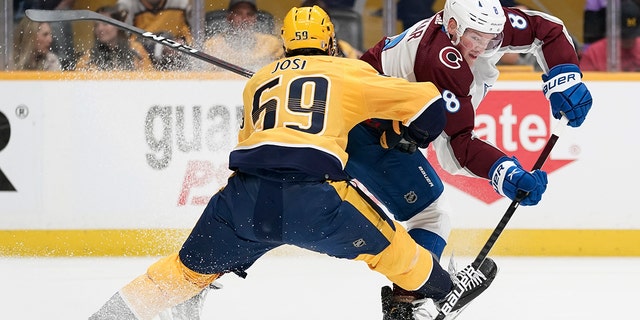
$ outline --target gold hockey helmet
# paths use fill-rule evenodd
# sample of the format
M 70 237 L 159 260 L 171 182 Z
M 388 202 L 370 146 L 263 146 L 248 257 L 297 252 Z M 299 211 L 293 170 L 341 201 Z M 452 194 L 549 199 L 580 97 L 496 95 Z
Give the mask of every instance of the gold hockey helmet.
M 330 55 L 336 55 L 336 43 L 334 26 L 331 21 L 327 13 L 320 7 L 315 5 L 312 7 L 293 7 L 287 14 L 284 19 L 281 34 L 286 52 L 295 50 L 308 48 L 319 49 L 326 52 Z

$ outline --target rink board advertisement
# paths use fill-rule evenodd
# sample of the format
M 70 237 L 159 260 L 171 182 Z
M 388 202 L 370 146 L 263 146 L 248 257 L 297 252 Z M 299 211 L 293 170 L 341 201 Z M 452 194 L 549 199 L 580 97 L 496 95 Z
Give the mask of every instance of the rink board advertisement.
M 242 92 L 244 81 L 215 80 L 194 76 L 177 79 L 119 76 L 92 78 L 65 78 L 61 75 L 45 79 L 24 77 L 17 79 L 6 76 L 0 80 L 0 228 L 0 246 L 34 234 L 46 237 L 67 232 L 64 238 L 74 239 L 76 231 L 104 238 L 100 232 L 139 232 L 143 230 L 177 230 L 180 237 L 193 225 L 210 197 L 226 183 L 228 154 L 235 144 L 242 115 Z M 623 236 L 637 242 L 640 219 L 629 200 L 635 198 L 634 182 L 640 180 L 638 170 L 626 170 L 640 146 L 634 129 L 640 116 L 640 110 L 627 95 L 640 89 L 640 81 L 588 81 L 595 103 L 583 127 L 560 130 L 560 138 L 544 168 L 549 174 L 549 186 L 539 206 L 518 208 L 507 229 L 536 237 L 546 232 L 559 231 L 587 239 L 593 234 Z M 502 80 L 493 88 L 477 112 L 476 133 L 519 159 L 525 167 L 531 167 L 550 135 L 557 121 L 551 116 L 547 102 L 540 90 L 541 83 L 533 75 L 523 80 Z M 482 235 L 493 229 L 511 202 L 496 195 L 487 181 L 449 175 L 436 166 L 446 184 L 448 198 L 452 208 L 453 237 L 458 230 L 479 230 Z M 124 241 L 135 241 L 145 237 L 120 234 Z M 426 149 L 427 156 L 437 164 L 434 154 Z

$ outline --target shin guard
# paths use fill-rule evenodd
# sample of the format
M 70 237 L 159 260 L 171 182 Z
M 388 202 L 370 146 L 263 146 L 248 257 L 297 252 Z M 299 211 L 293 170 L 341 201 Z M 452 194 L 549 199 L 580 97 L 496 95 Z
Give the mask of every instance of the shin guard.
M 119 291 L 122 298 L 136 315 L 139 319 L 151 319 L 165 309 L 183 302 L 197 294 L 203 289 L 219 277 L 219 274 L 206 275 L 195 272 L 189 269 L 181 262 L 177 253 L 161 259 L 149 267 L 146 273 L 133 280 Z

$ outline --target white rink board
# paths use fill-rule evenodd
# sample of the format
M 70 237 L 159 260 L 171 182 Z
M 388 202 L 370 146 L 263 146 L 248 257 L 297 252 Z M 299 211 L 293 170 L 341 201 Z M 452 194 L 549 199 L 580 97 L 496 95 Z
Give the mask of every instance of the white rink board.
M 200 80 L 64 80 L 0 81 L 0 115 L 8 119 L 11 134 L 7 145 L 0 147 L 0 169 L 17 191 L 0 191 L 0 229 L 18 229 L 190 228 L 198 217 L 207 199 L 224 184 L 230 171 L 226 169 L 228 154 L 235 143 L 244 81 Z M 630 200 L 636 196 L 635 181 L 640 181 L 640 173 L 633 169 L 633 160 L 640 148 L 635 129 L 640 118 L 640 109 L 629 95 L 640 90 L 640 83 L 632 81 L 588 83 L 596 103 L 582 128 L 564 130 L 551 159 L 572 161 L 549 174 L 549 187 L 538 207 L 521 207 L 510 223 L 510 228 L 551 229 L 640 229 L 640 218 Z M 487 204 L 447 184 L 449 198 L 453 206 L 454 228 L 493 228 L 510 202 L 504 199 Z M 539 92 L 541 83 L 534 81 L 498 82 L 491 94 L 518 91 Z M 538 155 L 540 138 L 528 142 L 516 141 L 510 145 L 515 154 L 526 152 Z M 547 106 L 541 105 L 536 119 L 542 119 L 546 135 L 553 125 Z M 492 108 L 524 113 L 517 99 Z M 478 118 L 499 122 L 498 116 L 483 114 L 484 104 L 478 110 Z

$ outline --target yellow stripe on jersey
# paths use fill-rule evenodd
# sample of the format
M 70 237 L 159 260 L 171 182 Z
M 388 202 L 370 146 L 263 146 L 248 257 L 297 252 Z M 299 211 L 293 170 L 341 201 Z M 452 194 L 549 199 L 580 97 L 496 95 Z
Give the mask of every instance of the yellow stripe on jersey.
M 365 216 L 390 242 L 395 232 L 386 218 L 381 215 L 385 213 L 380 213 L 373 208 L 354 187 L 350 187 L 349 183 L 342 181 L 333 181 L 328 183 L 335 189 L 340 198 L 354 206 L 363 216 Z

